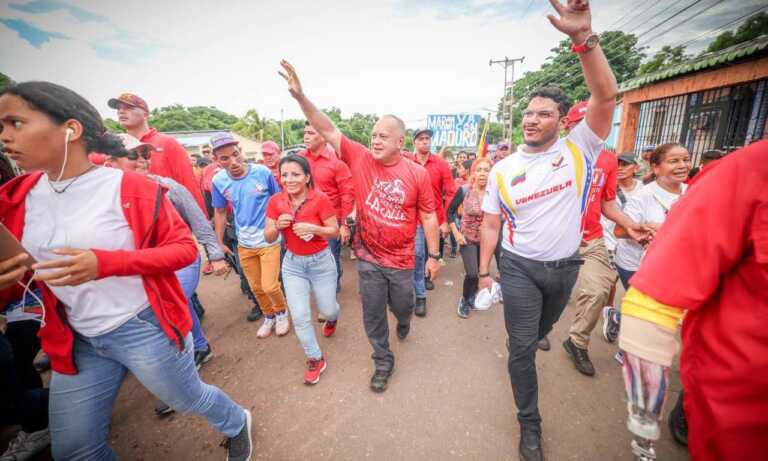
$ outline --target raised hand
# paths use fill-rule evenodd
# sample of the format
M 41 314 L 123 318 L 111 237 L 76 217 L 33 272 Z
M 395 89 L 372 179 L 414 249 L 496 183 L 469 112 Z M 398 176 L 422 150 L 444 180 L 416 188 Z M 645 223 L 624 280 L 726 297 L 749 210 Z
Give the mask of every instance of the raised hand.
M 300 81 L 295 69 L 289 62 L 284 59 L 280 63 L 283 68 L 285 72 L 280 71 L 278 72 L 287 82 L 289 91 L 294 98 L 303 94 L 303 93 Z
M 548 19 L 556 29 L 569 36 L 575 44 L 582 44 L 592 32 L 591 25 L 591 14 L 589 6 L 589 0 L 567 0 L 567 5 L 563 5 L 557 0 L 550 0 L 551 4 L 560 16 L 558 19 L 553 15 L 547 15 Z

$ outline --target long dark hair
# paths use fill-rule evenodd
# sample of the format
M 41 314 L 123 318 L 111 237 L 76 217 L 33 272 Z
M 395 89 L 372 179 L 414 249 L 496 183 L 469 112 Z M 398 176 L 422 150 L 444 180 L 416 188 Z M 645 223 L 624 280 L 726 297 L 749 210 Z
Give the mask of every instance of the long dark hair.
M 97 110 L 84 98 L 70 89 L 53 83 L 42 81 L 31 81 L 10 85 L 0 91 L 0 96 L 7 94 L 16 96 L 22 99 L 33 109 L 44 113 L 55 123 L 62 124 L 71 119 L 77 120 L 83 127 L 82 137 L 86 144 L 87 151 L 103 153 L 109 155 L 121 154 L 125 151 L 121 140 L 107 131 Z
M 9 159 L 0 151 L 0 185 L 1 185 L 9 181 L 17 175 Z
M 278 167 L 279 171 L 285 163 L 295 163 L 299 165 L 303 171 L 305 175 L 309 177 L 308 187 L 313 189 L 314 185 L 311 173 L 311 168 L 309 162 L 303 157 L 295 154 L 291 154 L 282 158 L 279 163 Z

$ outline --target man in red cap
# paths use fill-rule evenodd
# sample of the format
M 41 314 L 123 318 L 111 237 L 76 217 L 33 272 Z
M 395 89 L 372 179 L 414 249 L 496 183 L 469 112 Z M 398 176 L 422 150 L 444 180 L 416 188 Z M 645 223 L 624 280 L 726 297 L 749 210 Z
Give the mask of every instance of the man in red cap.
M 117 110 L 118 120 L 121 126 L 131 135 L 143 142 L 156 146 L 151 155 L 150 174 L 171 178 L 188 189 L 205 215 L 208 216 L 199 184 L 196 180 L 186 151 L 173 137 L 160 133 L 154 128 L 148 126 L 149 112 L 147 103 L 139 96 L 128 93 L 124 93 L 119 96 L 108 101 L 108 106 Z
M 587 199 L 587 207 L 582 218 L 582 240 L 579 252 L 584 261 L 570 297 L 569 305 L 576 309 L 576 316 L 570 329 L 568 338 L 563 342 L 563 346 L 579 372 L 587 376 L 593 376 L 596 372 L 587 352 L 591 333 L 596 325 L 604 307 L 608 304 L 611 292 L 618 277 L 605 243 L 601 221 L 601 213 L 622 227 L 633 230 L 640 226 L 623 213 L 617 203 L 617 173 L 618 165 L 616 156 L 611 151 L 601 150 L 593 169 L 593 175 Z M 587 114 L 587 101 L 575 103 L 568 112 L 565 129 L 569 133 Z M 615 332 L 608 340 L 615 341 Z
M 281 159 L 281 154 L 280 147 L 274 141 L 268 140 L 262 143 L 262 152 L 263 162 L 266 167 L 269 168 L 278 184 L 281 185 L 279 167 L 279 163 Z

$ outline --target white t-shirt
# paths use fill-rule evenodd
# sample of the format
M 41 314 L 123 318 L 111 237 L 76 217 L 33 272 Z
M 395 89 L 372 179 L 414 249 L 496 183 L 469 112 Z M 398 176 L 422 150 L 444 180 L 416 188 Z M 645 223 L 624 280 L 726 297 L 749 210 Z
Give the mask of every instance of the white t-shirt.
M 60 248 L 115 250 L 135 250 L 134 236 L 123 214 L 120 192 L 123 173 L 120 169 L 100 167 L 80 176 L 64 193 L 58 194 L 53 191 L 45 174 L 26 196 L 26 212 L 22 244 L 38 262 L 42 262 L 63 257 L 53 254 L 50 250 Z M 90 337 L 105 334 L 119 327 L 149 305 L 141 276 L 114 276 L 92 281 L 73 287 L 49 287 L 65 306 L 69 322 L 78 333 Z M 70 180 L 54 183 L 57 190 L 61 190 Z M 54 306 L 44 306 L 48 310 Z
M 504 215 L 503 228 L 503 249 L 526 258 L 541 261 L 553 261 L 574 255 L 578 249 L 581 241 L 581 222 L 587 199 L 594 164 L 603 146 L 603 142 L 583 120 L 564 138 L 559 139 L 548 151 L 534 154 L 523 152 L 522 148 L 498 163 L 491 170 L 482 207 L 484 212 Z
M 637 223 L 663 223 L 666 219 L 668 211 L 679 199 L 686 190 L 688 185 L 682 184 L 682 194 L 675 194 L 667 191 L 660 186 L 654 181 L 642 187 L 639 192 L 631 197 L 624 208 L 624 212 Z M 618 239 L 615 257 L 616 265 L 627 271 L 637 271 L 645 250 L 641 245 L 630 239 Z
M 614 230 L 616 225 L 615 222 L 607 218 L 603 215 L 601 215 L 601 224 L 603 228 L 604 239 L 606 247 L 609 251 L 615 251 L 617 244 L 617 239 L 614 234 Z M 635 179 L 633 188 L 629 191 L 622 189 L 620 185 L 616 187 L 623 193 L 626 201 L 623 204 L 617 195 L 617 201 L 622 209 L 624 209 L 628 200 L 635 195 L 642 189 L 643 185 L 641 181 Z

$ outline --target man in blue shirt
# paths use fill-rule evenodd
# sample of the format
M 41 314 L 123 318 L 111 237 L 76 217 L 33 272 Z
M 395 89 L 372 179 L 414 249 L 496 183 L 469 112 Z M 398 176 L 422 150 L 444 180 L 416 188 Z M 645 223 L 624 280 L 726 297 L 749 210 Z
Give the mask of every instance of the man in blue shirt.
M 238 254 L 241 266 L 264 315 L 264 321 L 257 333 L 257 337 L 265 338 L 271 335 L 273 328 L 278 336 L 286 335 L 290 328 L 286 307 L 286 301 L 279 283 L 280 261 L 280 242 L 267 243 L 264 238 L 264 229 L 266 221 L 266 209 L 270 197 L 280 191 L 280 187 L 269 169 L 261 165 L 252 165 L 244 163 L 236 140 L 229 133 L 221 133 L 213 136 L 211 142 L 214 157 L 222 168 L 214 177 L 212 183 L 212 204 L 215 210 L 214 217 L 216 235 L 225 251 L 230 251 L 223 244 L 228 205 L 232 206 L 238 243 Z

